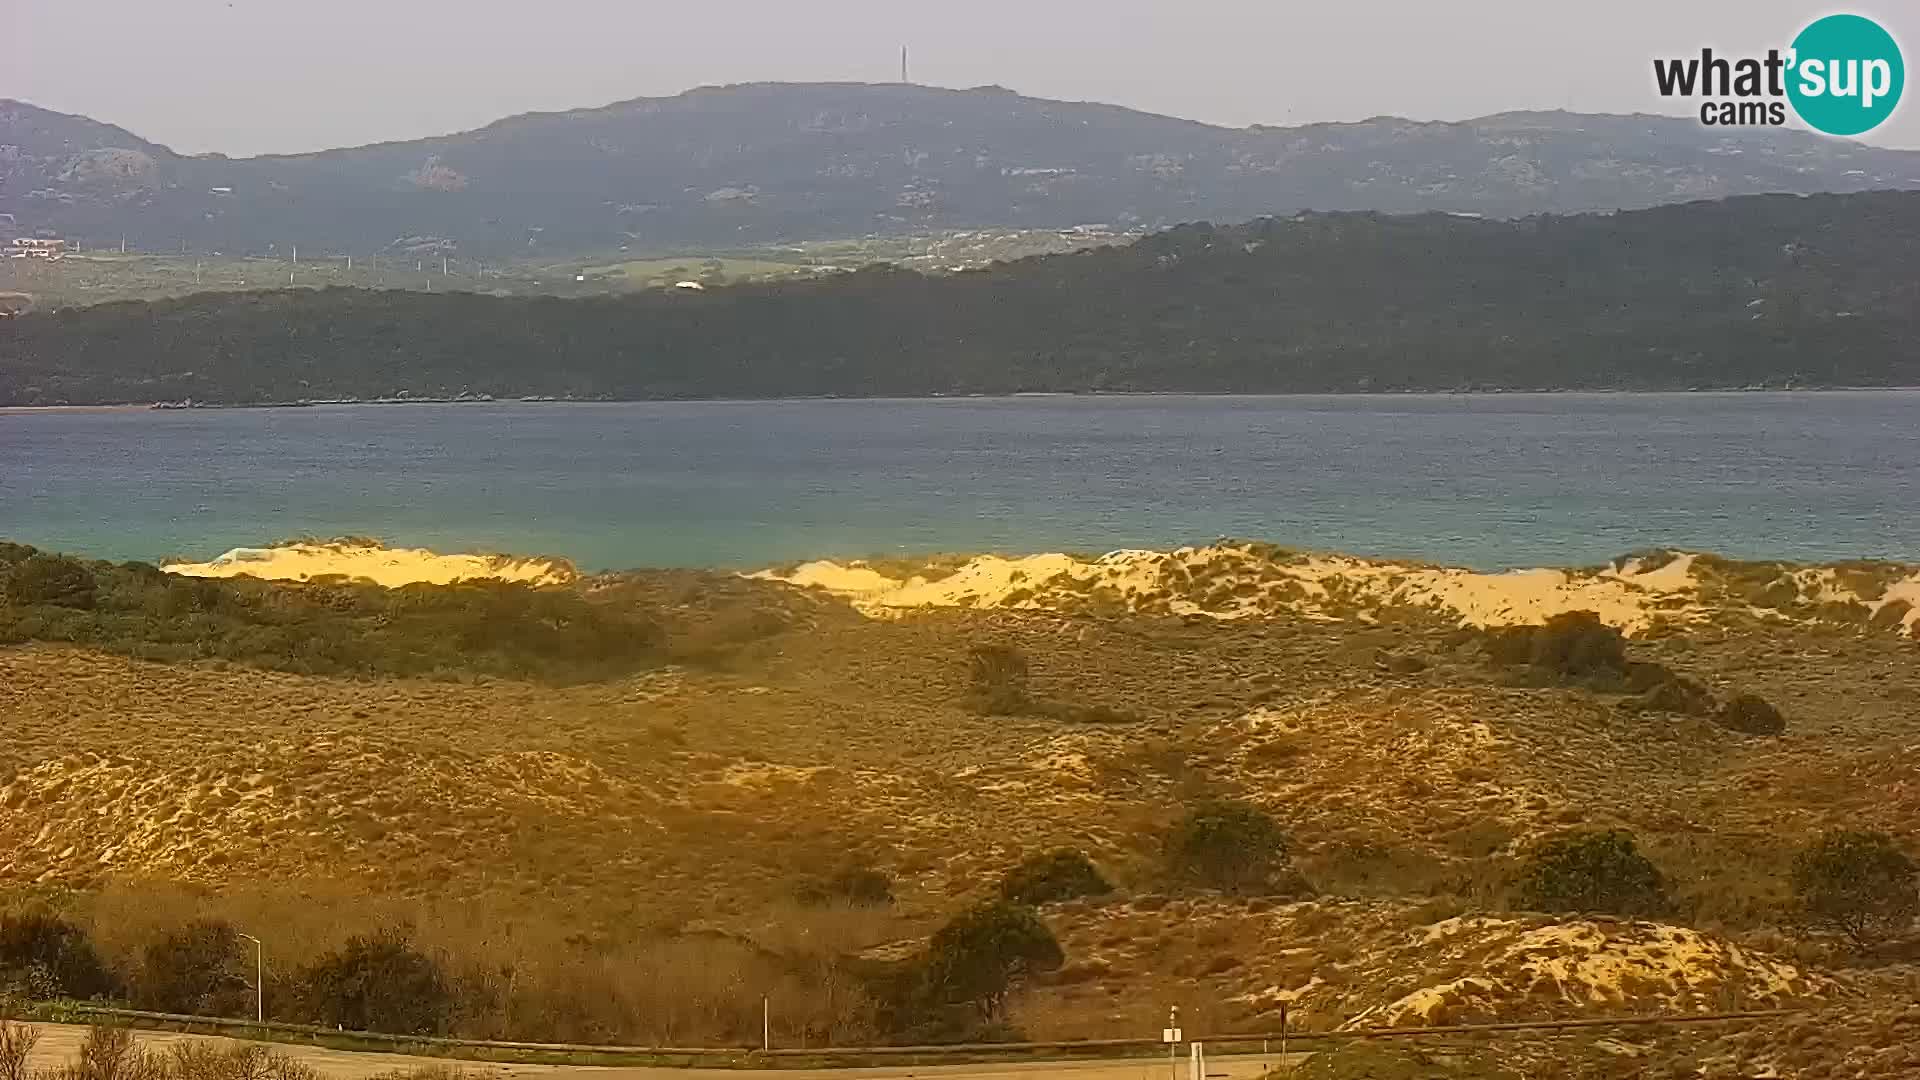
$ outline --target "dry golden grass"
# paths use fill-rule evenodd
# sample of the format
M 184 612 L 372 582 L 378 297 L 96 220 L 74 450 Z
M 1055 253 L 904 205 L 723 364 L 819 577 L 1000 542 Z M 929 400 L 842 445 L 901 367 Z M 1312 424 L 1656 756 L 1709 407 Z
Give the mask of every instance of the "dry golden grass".
M 1790 727 L 1779 740 L 1739 736 L 1704 721 L 1623 710 L 1603 694 L 1502 686 L 1467 638 L 1432 625 L 1066 617 L 1047 613 L 936 611 L 884 622 L 824 608 L 807 626 L 773 635 L 723 668 L 672 668 L 604 684 L 555 688 L 492 678 L 458 682 L 294 676 L 217 664 L 157 665 L 62 647 L 0 648 L 0 882 L 19 896 L 84 892 L 74 900 L 109 954 L 127 956 L 159 932 L 200 915 L 271 928 L 271 962 L 283 972 L 377 922 L 407 923 L 466 972 L 512 971 L 544 1001 L 571 1000 L 565 1038 L 754 1039 L 760 993 L 775 995 L 789 1042 L 861 1039 L 860 1007 L 781 980 L 762 953 L 828 955 L 922 936 L 1024 855 L 1067 845 L 1087 851 L 1123 890 L 1115 905 L 1065 904 L 1047 915 L 1067 945 L 1069 972 L 1026 999 L 1017 1018 L 1032 1035 L 1124 1035 L 1156 1026 L 1168 1003 L 1212 1010 L 1207 1026 L 1258 1026 L 1278 994 L 1305 992 L 1328 1025 L 1437 985 L 1490 979 L 1497 987 L 1443 1002 L 1445 1016 L 1695 1007 L 1729 996 L 1756 1002 L 1777 948 L 1724 952 L 1741 934 L 1779 922 L 1781 854 L 1821 827 L 1860 823 L 1920 833 L 1920 671 L 1910 642 L 1857 627 L 1707 627 L 1636 643 L 1635 651 L 1726 689 L 1755 690 L 1786 709 Z M 1710 978 L 1649 983 L 1617 997 L 1538 994 L 1509 961 L 1481 962 L 1539 927 L 1536 920 L 1483 926 L 1484 955 L 1411 938 L 1413 921 L 1499 907 L 1505 860 L 1533 836 L 1574 825 L 1631 827 L 1674 879 L 1685 917 L 1713 930 L 1697 943 Z M 1158 836 L 1188 799 L 1226 795 L 1253 801 L 1281 820 L 1324 903 L 1270 910 L 1181 896 L 1159 907 Z M 983 717 L 966 709 L 968 643 L 1010 641 L 1029 656 L 1036 697 L 1128 710 L 1139 722 L 1089 726 L 1041 716 Z M 891 873 L 901 902 L 889 911 L 800 912 L 791 905 L 797 884 L 855 860 Z M 463 1023 L 478 1033 L 520 1031 L 531 990 Z M 1425 668 L 1394 675 L 1376 663 L 1383 652 L 1423 657 Z M 1818 963 L 1784 996 L 1825 994 Z

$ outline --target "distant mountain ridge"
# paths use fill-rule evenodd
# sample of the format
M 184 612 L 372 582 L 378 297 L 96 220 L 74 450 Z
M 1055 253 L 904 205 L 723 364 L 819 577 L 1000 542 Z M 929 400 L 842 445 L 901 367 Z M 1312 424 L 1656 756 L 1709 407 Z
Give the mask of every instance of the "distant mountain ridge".
M 1102 104 L 1040 100 L 995 87 L 953 90 L 906 84 L 759 84 L 704 88 L 596 108 L 512 116 L 466 133 L 310 153 L 246 158 L 180 154 L 113 125 L 0 98 L 0 209 L 19 231 L 47 231 L 101 245 L 124 239 L 143 250 L 263 253 L 295 244 L 315 253 L 448 252 L 479 258 L 697 246 L 711 248 L 807 239 L 999 226 L 1053 228 L 1089 224 L 1151 228 L 1192 220 L 1234 220 L 1306 210 L 1447 211 L 1499 217 L 1629 208 L 1764 192 L 1813 193 L 1920 187 L 1920 155 L 1780 129 L 1709 129 L 1688 118 L 1515 111 L 1452 124 L 1381 118 L 1354 123 L 1229 129 Z

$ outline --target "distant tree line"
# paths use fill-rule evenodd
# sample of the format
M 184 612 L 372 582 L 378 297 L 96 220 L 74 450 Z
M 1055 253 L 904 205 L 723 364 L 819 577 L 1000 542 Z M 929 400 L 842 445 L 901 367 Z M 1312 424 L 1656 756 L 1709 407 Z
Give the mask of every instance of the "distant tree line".
M 625 399 L 959 394 L 1031 391 L 1326 392 L 1904 385 L 1920 383 L 1919 193 L 1882 192 L 1839 196 L 1759 196 L 1622 213 L 1500 222 L 1450 215 L 1317 214 L 1231 226 L 1185 225 L 1126 246 L 1029 259 L 939 278 L 881 267 L 816 280 L 582 299 L 336 290 L 214 294 L 32 314 L 0 324 L 0 405 L 196 400 L 220 403 L 456 393 Z

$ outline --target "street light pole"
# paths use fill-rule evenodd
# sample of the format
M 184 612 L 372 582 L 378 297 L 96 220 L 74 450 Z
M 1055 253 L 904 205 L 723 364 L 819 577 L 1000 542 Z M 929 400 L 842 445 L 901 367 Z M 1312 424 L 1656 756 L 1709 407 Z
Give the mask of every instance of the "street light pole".
M 237 936 L 253 943 L 255 947 L 256 957 L 256 1022 L 264 1024 L 264 955 L 263 944 L 258 938 L 246 933 L 236 932 Z

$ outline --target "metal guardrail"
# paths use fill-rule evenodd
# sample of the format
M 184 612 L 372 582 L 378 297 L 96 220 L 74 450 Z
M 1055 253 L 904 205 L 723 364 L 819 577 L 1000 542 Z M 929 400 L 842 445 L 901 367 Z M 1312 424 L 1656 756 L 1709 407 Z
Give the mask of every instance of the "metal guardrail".
M 671 1058 L 729 1057 L 779 1058 L 784 1057 L 1020 1054 L 1030 1052 L 1066 1052 L 1162 1050 L 1166 1044 L 1153 1038 L 1104 1039 L 1033 1042 L 761 1049 L 757 1047 L 678 1047 L 485 1040 L 354 1031 L 311 1025 L 166 1013 L 88 1005 L 62 1005 L 62 1013 L 286 1034 L 350 1039 L 396 1046 L 423 1046 L 544 1053 L 622 1055 Z M 1197 1040 L 1217 1047 L 1285 1040 L 1290 1043 L 1418 1037 L 1454 1037 L 1517 1032 L 1735 1022 L 1785 1018 L 1806 1012 L 1802 1009 L 1775 1009 L 1726 1013 L 1651 1015 L 1396 1028 L 1361 1028 L 1341 1030 L 1291 1030 L 1267 1033 L 1224 1033 Z

